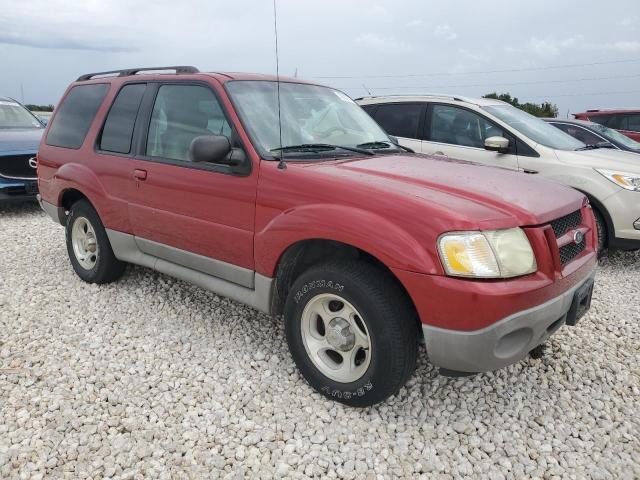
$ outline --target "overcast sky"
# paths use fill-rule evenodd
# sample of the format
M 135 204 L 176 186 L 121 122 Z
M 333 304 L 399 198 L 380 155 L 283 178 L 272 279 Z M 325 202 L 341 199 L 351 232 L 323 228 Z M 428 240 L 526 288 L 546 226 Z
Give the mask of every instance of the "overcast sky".
M 460 1 L 400 0 L 277 0 L 281 74 L 300 76 L 341 88 L 353 97 L 372 94 L 439 92 L 476 96 L 492 91 L 509 92 L 523 101 L 553 101 L 560 107 L 560 115 L 593 107 L 640 106 L 640 1 L 618 0 L 611 2 L 540 0 L 525 2 L 509 0 Z M 83 73 L 136 66 L 194 65 L 204 71 L 228 71 L 275 72 L 272 0 L 140 0 L 0 0 L 0 93 L 22 99 L 21 84 L 26 103 L 56 103 L 70 81 Z M 573 64 L 567 68 L 548 68 Z

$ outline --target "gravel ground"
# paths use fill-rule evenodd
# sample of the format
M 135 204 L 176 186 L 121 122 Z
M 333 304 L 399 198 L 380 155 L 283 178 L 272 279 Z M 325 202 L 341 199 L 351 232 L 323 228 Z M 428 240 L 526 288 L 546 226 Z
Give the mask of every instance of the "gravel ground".
M 422 354 L 418 369 L 406 388 L 383 405 L 367 409 L 349 409 L 315 394 L 298 373 L 287 350 L 281 322 L 198 288 L 142 268 L 129 268 L 123 280 L 108 286 L 86 285 L 75 276 L 65 253 L 64 232 L 34 206 L 0 206 L 0 478 L 182 478 L 305 477 L 354 478 L 398 477 L 451 478 L 487 476 L 494 478 L 640 478 L 640 421 L 638 411 L 640 388 L 640 254 L 615 254 L 602 262 L 591 312 L 574 328 L 563 328 L 553 337 L 543 360 L 528 359 L 498 372 L 459 379 L 440 378 Z

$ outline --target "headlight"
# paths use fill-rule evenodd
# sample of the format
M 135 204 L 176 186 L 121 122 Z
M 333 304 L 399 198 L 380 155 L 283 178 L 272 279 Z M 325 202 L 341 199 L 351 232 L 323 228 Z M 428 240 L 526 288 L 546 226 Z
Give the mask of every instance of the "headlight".
M 535 272 L 537 268 L 535 257 L 530 244 L 523 230 L 519 228 L 501 230 L 477 232 L 457 232 L 441 236 L 438 241 L 438 249 L 447 274 L 454 276 L 489 278 L 506 278 L 524 275 Z
M 604 176 L 608 179 L 624 189 L 634 191 L 640 191 L 640 174 L 627 173 L 623 172 L 619 172 L 601 169 L 594 169 L 599 173 Z

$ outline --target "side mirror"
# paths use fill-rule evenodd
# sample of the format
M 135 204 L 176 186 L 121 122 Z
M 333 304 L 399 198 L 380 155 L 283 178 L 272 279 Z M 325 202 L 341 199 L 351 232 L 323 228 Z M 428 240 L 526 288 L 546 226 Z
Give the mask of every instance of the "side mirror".
M 190 144 L 188 153 L 190 161 L 197 163 L 205 162 L 216 163 L 231 163 L 227 161 L 232 148 L 229 140 L 226 136 L 208 135 L 195 137 Z
M 507 153 L 509 150 L 509 140 L 504 137 L 494 136 L 486 139 L 484 143 L 484 148 L 489 151 L 494 151 L 500 153 Z

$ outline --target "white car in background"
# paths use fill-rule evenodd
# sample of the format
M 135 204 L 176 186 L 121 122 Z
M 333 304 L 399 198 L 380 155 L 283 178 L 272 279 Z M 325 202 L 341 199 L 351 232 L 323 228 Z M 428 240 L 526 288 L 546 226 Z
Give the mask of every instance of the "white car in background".
M 397 137 L 400 144 L 421 153 L 471 161 L 521 171 L 527 174 L 533 174 L 568 185 L 586 194 L 592 205 L 598 221 L 600 248 L 640 249 L 640 162 L 636 153 L 590 147 L 540 119 L 499 100 L 470 98 L 445 95 L 421 95 L 417 96 L 381 96 L 360 98 L 356 100 L 389 134 Z

